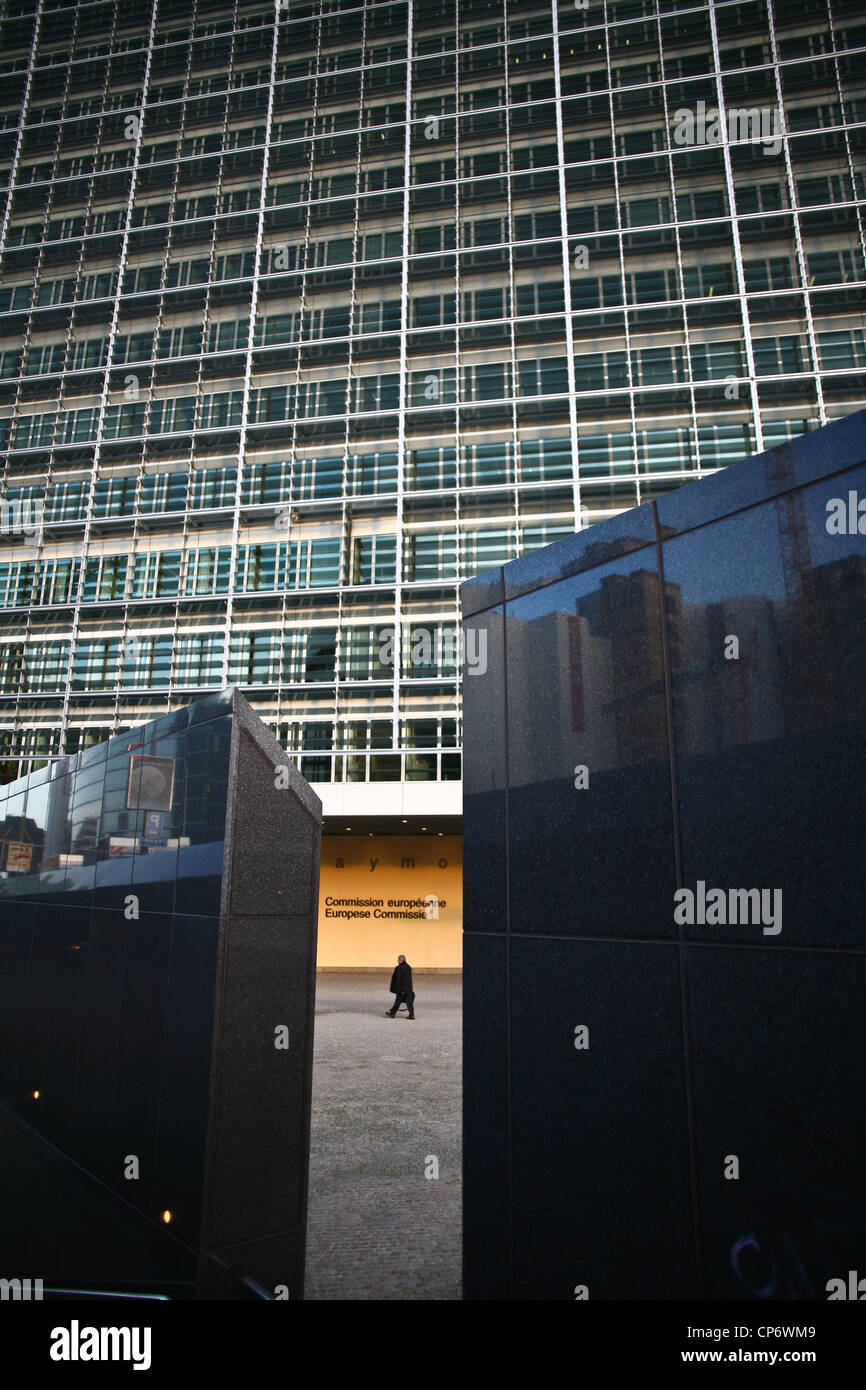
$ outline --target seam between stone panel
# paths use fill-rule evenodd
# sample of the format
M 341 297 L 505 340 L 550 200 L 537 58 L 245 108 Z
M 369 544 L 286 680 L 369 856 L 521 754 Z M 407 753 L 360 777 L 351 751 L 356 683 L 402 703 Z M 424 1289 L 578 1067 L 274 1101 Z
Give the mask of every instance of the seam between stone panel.
M 715 941 L 702 938 L 690 937 L 685 940 L 685 945 L 718 949 L 737 949 L 763 951 L 778 953 L 792 951 L 852 955 L 866 955 L 866 948 L 853 946 L 847 947 L 837 947 L 821 944 L 784 945 L 761 941 Z M 587 942 L 616 945 L 627 944 L 662 946 L 678 946 L 677 937 L 648 936 L 644 937 L 587 935 L 570 933 L 540 933 L 513 930 L 510 934 L 512 938 L 528 941 L 545 940 L 560 942 Z M 506 932 L 478 931 L 467 930 L 464 935 L 484 939 L 505 939 Z
M 706 527 L 742 514 L 792 493 L 816 486 L 820 483 L 827 482 L 841 477 L 857 468 L 866 466 L 866 458 L 855 462 L 850 462 L 839 468 L 815 478 L 797 482 L 769 496 L 733 508 L 718 515 L 682 528 L 662 538 L 668 540 L 694 533 Z M 611 560 L 597 561 L 572 573 L 559 575 L 513 595 L 511 602 L 522 598 L 541 591 L 571 578 L 594 571 L 618 560 L 652 547 L 656 544 L 656 539 L 650 539 L 620 556 L 614 556 Z M 464 620 L 492 611 L 498 604 L 494 603 L 464 615 Z M 683 486 L 690 486 L 691 482 L 706 481 L 710 479 L 694 479 Z M 749 459 L 757 459 L 765 455 L 751 455 Z M 604 528 L 605 521 L 594 524 Z M 655 506 L 655 502 L 640 505 Z M 764 451 L 770 453 L 776 451 Z
M 299 1279 L 298 1298 L 304 1300 L 307 1275 L 307 1248 L 312 1128 L 312 1105 L 314 1078 L 315 1024 L 315 1009 L 317 978 L 319 884 L 321 865 L 321 824 L 313 819 L 313 841 L 310 864 L 311 884 L 311 903 L 308 927 L 308 953 L 305 997 L 306 1017 L 303 1021 L 305 1046 L 303 1084 L 302 1089 L 304 1138 L 302 1146 L 300 1175 L 299 1246 L 296 1257 Z
M 511 922 L 510 899 L 510 834 L 509 811 L 509 745 L 507 663 L 507 631 L 504 570 L 500 566 L 499 573 L 502 612 L 503 694 L 504 756 L 505 922 L 505 994 L 506 1098 L 507 1178 L 506 1195 L 507 1233 L 508 1297 L 514 1299 L 513 1234 L 513 1163 L 511 1029 Z

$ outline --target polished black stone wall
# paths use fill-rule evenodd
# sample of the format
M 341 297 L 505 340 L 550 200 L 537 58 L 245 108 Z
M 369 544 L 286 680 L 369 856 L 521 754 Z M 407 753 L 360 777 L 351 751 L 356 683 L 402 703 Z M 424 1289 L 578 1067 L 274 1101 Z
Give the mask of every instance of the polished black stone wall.
M 866 939 L 862 903 L 866 786 L 866 413 L 861 412 L 474 579 L 463 588 L 465 626 L 478 672 L 464 678 L 464 1293 L 470 1299 L 825 1299 L 828 1281 L 866 1268 L 866 1194 L 861 1176 L 864 1146 Z M 769 890 L 766 898 L 729 896 L 737 890 Z
M 0 788 L 0 1150 L 5 1178 L 0 1220 L 3 1265 L 53 1284 L 114 1289 L 168 1289 L 171 1297 L 242 1298 L 256 1286 L 294 1299 L 302 1294 L 311 1087 L 314 983 L 321 804 L 242 696 L 229 689 Z

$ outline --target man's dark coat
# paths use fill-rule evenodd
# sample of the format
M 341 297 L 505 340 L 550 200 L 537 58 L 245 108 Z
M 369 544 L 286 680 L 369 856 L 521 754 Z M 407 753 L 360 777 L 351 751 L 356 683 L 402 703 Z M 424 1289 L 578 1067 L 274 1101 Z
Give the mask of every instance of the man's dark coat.
M 404 961 L 398 964 L 393 973 L 390 986 L 390 992 L 399 995 L 411 994 L 413 988 L 411 967 Z

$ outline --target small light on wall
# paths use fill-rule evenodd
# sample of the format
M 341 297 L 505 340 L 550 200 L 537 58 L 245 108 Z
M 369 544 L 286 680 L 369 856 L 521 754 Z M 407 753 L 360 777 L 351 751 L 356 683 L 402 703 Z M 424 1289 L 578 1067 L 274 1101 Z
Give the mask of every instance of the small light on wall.
M 167 1209 L 162 1212 L 162 1220 L 164 1224 L 170 1224 L 173 1219 L 173 1213 Z
M 39 1090 L 34 1090 L 31 1094 L 33 1099 L 39 1099 L 41 1094 Z

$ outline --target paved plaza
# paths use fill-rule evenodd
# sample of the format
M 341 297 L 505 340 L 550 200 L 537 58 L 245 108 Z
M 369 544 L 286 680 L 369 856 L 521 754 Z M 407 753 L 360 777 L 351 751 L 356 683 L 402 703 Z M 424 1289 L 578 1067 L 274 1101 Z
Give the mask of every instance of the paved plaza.
M 309 1300 L 449 1300 L 461 1298 L 461 977 L 457 974 L 415 975 L 416 1020 L 411 1023 L 403 1012 L 393 1020 L 384 1016 L 393 1001 L 387 989 L 391 970 L 380 973 L 320 973 L 317 977 L 309 1209 L 305 1298 Z

